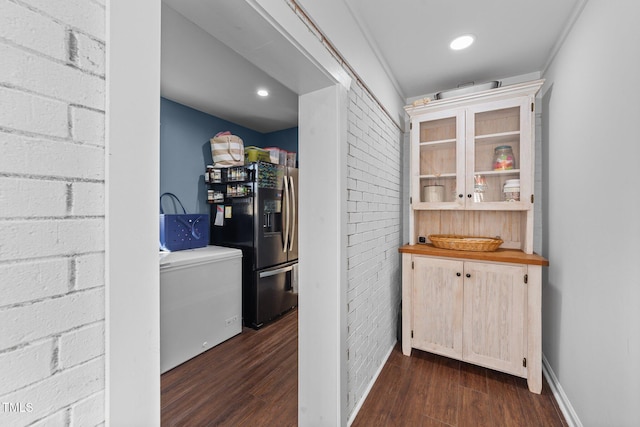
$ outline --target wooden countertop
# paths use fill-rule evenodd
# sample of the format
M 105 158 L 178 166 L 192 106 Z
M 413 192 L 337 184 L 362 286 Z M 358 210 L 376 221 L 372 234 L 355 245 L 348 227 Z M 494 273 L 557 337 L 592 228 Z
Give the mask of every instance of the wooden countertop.
M 416 244 L 414 245 L 406 245 L 402 246 L 398 249 L 400 253 L 408 253 L 412 254 L 474 260 L 498 262 L 548 266 L 550 261 L 537 254 L 526 254 L 520 250 L 506 249 L 501 249 L 491 252 L 461 251 L 437 248 L 430 244 Z

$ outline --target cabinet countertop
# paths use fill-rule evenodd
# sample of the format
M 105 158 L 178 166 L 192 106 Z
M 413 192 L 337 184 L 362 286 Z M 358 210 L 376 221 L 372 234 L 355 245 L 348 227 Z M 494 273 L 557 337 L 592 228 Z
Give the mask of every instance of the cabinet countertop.
M 550 261 L 537 254 L 526 254 L 520 250 L 508 249 L 501 249 L 491 252 L 463 251 L 447 249 L 437 248 L 430 244 L 420 244 L 410 245 L 406 244 L 398 249 L 400 253 L 410 253 L 410 254 L 464 259 L 486 261 L 523 264 L 533 265 L 548 266 Z

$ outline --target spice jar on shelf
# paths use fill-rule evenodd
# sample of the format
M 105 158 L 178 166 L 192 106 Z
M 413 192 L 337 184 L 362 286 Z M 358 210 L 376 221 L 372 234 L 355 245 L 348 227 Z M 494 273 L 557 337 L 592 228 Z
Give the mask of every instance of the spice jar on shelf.
M 520 201 L 520 179 L 510 179 L 505 182 L 503 189 L 504 201 L 512 202 L 516 201 Z
M 515 158 L 513 154 L 512 147 L 508 145 L 503 145 L 495 148 L 494 152 L 493 165 L 493 170 L 508 170 L 516 168 Z

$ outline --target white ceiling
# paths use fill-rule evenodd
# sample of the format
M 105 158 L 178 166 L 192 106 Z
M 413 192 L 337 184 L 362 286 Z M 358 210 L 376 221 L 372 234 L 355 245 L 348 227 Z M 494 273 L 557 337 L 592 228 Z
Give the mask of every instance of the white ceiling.
M 332 0 L 344 2 L 401 96 L 406 99 L 427 95 L 471 82 L 479 83 L 542 71 L 586 0 Z M 261 132 L 268 132 L 297 126 L 297 94 L 307 92 L 326 83 L 327 77 L 320 72 L 243 0 L 163 0 L 161 92 L 164 97 Z M 466 50 L 453 52 L 447 46 L 455 36 L 470 33 L 476 37 L 476 43 Z M 260 99 L 254 94 L 258 87 L 266 87 L 272 96 Z

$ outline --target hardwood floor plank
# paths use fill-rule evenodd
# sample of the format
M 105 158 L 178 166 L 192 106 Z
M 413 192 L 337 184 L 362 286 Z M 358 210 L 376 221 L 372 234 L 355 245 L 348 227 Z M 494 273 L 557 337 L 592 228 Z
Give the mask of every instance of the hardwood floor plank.
M 451 425 L 457 425 L 459 398 L 460 400 L 461 388 L 459 387 L 460 379 L 460 362 L 449 358 L 433 355 L 433 368 L 425 398 L 425 403 L 423 414 L 427 416 Z
M 460 404 L 458 409 L 459 413 L 458 418 L 458 426 L 490 427 L 500 424 L 495 424 L 491 414 L 490 403 L 490 399 L 488 394 L 466 387 L 460 386 Z
M 487 369 L 488 391 L 490 398 L 490 403 L 493 420 L 501 426 L 510 427 L 518 427 L 532 425 L 530 420 L 526 418 L 522 408 L 520 399 L 516 388 L 515 377 L 499 372 Z
M 425 421 L 424 410 L 427 399 L 427 390 L 433 375 L 433 364 L 426 353 L 416 353 L 416 357 L 411 357 L 409 368 L 401 370 L 403 378 L 403 386 L 399 389 L 397 398 L 395 404 L 388 413 L 388 426 L 408 426 L 412 425 L 421 426 Z
M 380 374 L 369 395 L 372 398 L 367 398 L 360 411 L 366 415 L 353 423 L 351 427 L 366 427 L 378 425 L 387 425 L 390 409 L 394 407 L 399 394 L 404 384 L 409 378 L 401 368 L 392 364 L 386 364 Z
M 540 395 L 529 392 L 525 379 L 518 383 L 518 394 L 523 403 L 522 407 L 526 418 L 536 420 L 536 426 L 545 427 L 565 427 L 564 417 L 560 416 L 554 404 L 554 398 L 550 391 L 549 385 L 543 377 L 543 389 Z
M 469 388 L 482 393 L 487 393 L 487 369 L 485 368 L 474 365 L 467 363 L 461 363 L 461 379 L 460 384 L 465 387 Z

